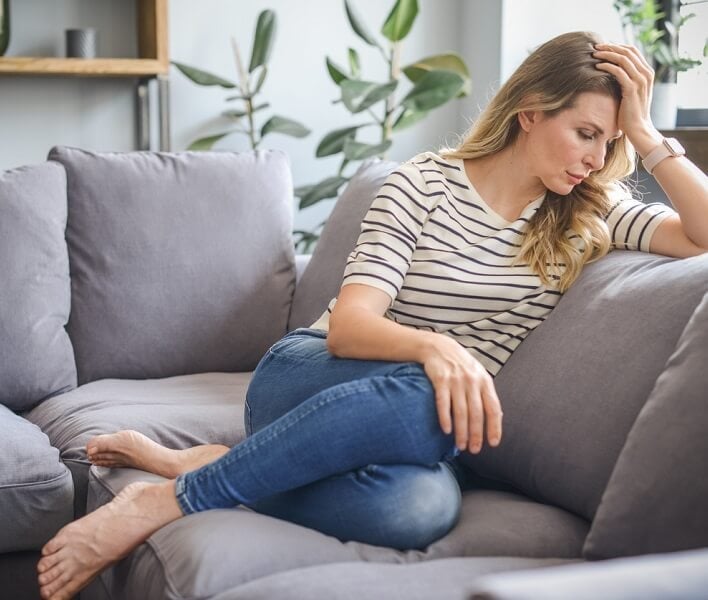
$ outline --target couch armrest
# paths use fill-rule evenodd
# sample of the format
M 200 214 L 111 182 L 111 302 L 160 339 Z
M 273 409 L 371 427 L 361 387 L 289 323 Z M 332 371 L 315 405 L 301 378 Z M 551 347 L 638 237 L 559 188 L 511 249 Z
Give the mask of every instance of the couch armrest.
M 626 600 L 640 598 L 644 600 L 691 599 L 705 598 L 708 587 L 708 548 L 699 550 L 625 558 L 491 575 L 482 577 L 476 583 L 472 600 L 528 600 L 542 598 L 546 600 L 558 600 L 570 598 L 574 600 L 594 600 L 598 598 L 605 600 Z

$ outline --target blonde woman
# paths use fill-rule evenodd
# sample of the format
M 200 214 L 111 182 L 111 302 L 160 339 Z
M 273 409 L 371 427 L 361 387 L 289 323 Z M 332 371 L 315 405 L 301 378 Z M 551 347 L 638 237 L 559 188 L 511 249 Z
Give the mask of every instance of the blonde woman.
M 165 524 L 196 511 L 244 505 L 339 537 L 400 548 L 422 548 L 446 533 L 458 519 L 461 490 L 449 464 L 459 451 L 480 452 L 484 441 L 496 447 L 502 440 L 502 408 L 492 379 L 525 336 L 545 319 L 585 265 L 615 247 L 685 257 L 708 249 L 708 178 L 654 128 L 648 114 L 653 72 L 635 47 L 601 43 L 589 33 L 568 33 L 546 43 L 531 54 L 496 95 L 457 150 L 422 154 L 405 163 L 388 178 L 363 221 L 360 238 L 348 261 L 340 293 L 313 327 L 294 331 L 273 346 L 256 369 L 247 397 L 247 439 L 235 447 L 203 446 L 181 451 L 169 450 L 136 433 L 124 431 L 91 439 L 86 450 L 92 463 L 105 466 L 136 466 L 168 477 L 167 483 L 130 485 L 110 503 L 62 529 L 45 547 L 38 568 L 42 598 L 70 598 L 102 569 L 121 558 Z M 677 209 L 634 201 L 620 182 L 633 170 L 636 150 Z

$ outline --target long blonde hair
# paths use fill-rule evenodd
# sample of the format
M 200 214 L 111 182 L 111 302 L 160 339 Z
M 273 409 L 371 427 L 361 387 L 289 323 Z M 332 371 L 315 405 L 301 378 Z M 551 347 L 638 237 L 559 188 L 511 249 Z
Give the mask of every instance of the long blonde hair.
M 457 149 L 444 152 L 444 157 L 470 159 L 495 154 L 515 142 L 520 132 L 519 113 L 526 111 L 541 111 L 551 116 L 571 107 L 579 94 L 586 92 L 602 93 L 621 101 L 621 88 L 613 76 L 594 67 L 599 61 L 592 56 L 595 44 L 601 41 L 595 34 L 587 32 L 574 32 L 561 35 L 543 44 L 528 57 L 501 88 L 478 118 Z M 623 188 L 621 181 L 634 171 L 635 163 L 634 150 L 624 135 L 609 146 L 603 168 L 594 172 L 564 197 L 549 190 L 543 203 L 531 219 L 517 259 L 529 264 L 545 285 L 551 285 L 564 293 L 580 273 L 584 264 L 604 256 L 610 249 L 610 235 L 603 216 L 608 213 L 613 202 L 613 192 Z M 573 235 L 581 238 L 577 248 L 572 241 Z

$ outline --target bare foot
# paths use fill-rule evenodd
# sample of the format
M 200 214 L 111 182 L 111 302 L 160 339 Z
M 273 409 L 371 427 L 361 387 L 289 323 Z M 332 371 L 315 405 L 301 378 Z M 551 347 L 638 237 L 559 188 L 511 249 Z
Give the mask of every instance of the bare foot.
M 68 600 L 95 578 L 99 572 L 118 561 L 139 545 L 158 529 L 183 515 L 176 499 L 174 481 L 156 484 L 136 483 L 128 485 L 114 500 L 82 518 L 65 526 L 42 548 L 42 556 L 37 567 L 41 598 L 48 600 Z
M 155 442 L 137 431 L 125 430 L 114 433 L 95 436 L 87 443 L 87 455 L 90 462 L 98 466 L 111 467 L 133 467 L 172 479 L 179 475 L 196 469 L 215 460 L 227 452 L 229 448 L 222 445 L 202 445 L 182 450 L 169 449 Z

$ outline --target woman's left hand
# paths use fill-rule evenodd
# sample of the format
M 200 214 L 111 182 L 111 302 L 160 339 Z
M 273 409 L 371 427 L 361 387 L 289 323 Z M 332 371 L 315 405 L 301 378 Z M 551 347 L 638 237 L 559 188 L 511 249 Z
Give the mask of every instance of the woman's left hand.
M 604 43 L 595 45 L 594 57 L 603 61 L 595 67 L 612 74 L 620 84 L 622 95 L 618 115 L 618 128 L 625 133 L 640 154 L 644 156 L 661 141 L 661 136 L 651 121 L 650 107 L 654 77 L 654 71 L 636 47 L 629 45 Z

